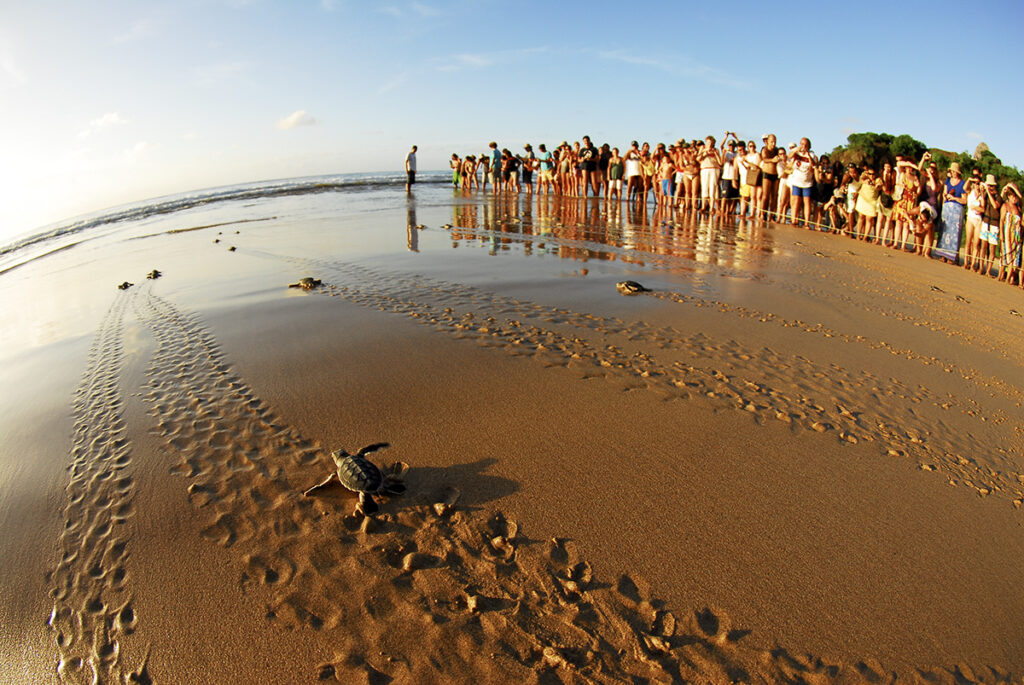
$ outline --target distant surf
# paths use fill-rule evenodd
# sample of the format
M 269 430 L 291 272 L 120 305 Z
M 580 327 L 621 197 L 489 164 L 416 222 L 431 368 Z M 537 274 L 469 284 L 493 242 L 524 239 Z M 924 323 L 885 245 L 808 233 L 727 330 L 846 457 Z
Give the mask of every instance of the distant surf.
M 172 213 L 218 202 L 262 199 L 290 195 L 382 189 L 392 186 L 404 186 L 407 177 L 403 171 L 338 174 L 251 182 L 191 191 L 143 200 L 67 219 L 35 230 L 0 248 L 0 274 L 42 256 L 71 247 L 80 242 L 66 243 L 66 238 L 100 227 L 144 219 L 151 216 Z M 416 183 L 436 185 L 450 183 L 452 173 L 445 171 L 425 171 L 417 174 Z

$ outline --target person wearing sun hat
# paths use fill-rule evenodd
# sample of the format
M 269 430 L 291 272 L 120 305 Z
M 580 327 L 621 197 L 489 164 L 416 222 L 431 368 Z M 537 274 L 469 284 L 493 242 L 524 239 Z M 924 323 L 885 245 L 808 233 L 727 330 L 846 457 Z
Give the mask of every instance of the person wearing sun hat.
M 943 260 L 953 264 L 957 263 L 963 226 L 966 200 L 965 182 L 961 175 L 959 163 L 953 162 L 949 167 L 948 172 L 949 176 L 943 184 L 942 195 L 942 204 L 940 220 L 940 230 L 934 254 Z
M 1000 225 L 1000 211 L 1002 203 L 999 196 L 996 178 L 993 174 L 988 174 L 984 183 L 981 188 L 981 195 L 983 199 L 981 229 L 979 233 L 979 250 L 982 273 L 990 276 L 993 262 L 998 257 Z

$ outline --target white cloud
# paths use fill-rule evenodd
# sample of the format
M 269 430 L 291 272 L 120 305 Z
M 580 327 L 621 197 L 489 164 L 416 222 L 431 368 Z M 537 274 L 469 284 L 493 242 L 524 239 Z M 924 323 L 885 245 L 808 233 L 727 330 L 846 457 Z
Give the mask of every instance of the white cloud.
M 389 15 L 397 19 L 401 19 L 415 15 L 420 18 L 440 16 L 441 11 L 429 5 L 419 2 L 413 2 L 403 6 L 393 5 L 386 5 L 378 7 L 378 11 Z
M 549 48 L 543 47 L 537 48 L 528 48 L 481 53 L 462 53 L 450 56 L 448 60 L 436 65 L 435 69 L 439 71 L 459 71 L 465 69 L 480 69 L 498 65 L 520 62 L 534 55 L 547 52 Z
M 399 87 L 405 84 L 407 80 L 408 74 L 404 72 L 386 82 L 379 87 L 376 92 L 379 95 L 386 93 Z
M 451 57 L 449 61 L 438 66 L 436 70 L 443 71 L 459 71 L 465 69 L 478 69 L 487 67 L 493 65 L 493 59 L 487 56 L 480 54 L 462 53 Z
M 157 148 L 158 146 L 147 141 L 139 141 L 122 152 L 122 157 L 127 161 L 132 162 L 136 161 L 144 155 Z
M 983 140 L 983 138 L 982 134 L 976 132 L 970 131 L 969 130 L 966 134 L 967 137 L 970 138 L 977 140 Z
M 718 85 L 722 85 L 745 90 L 751 88 L 749 83 L 732 75 L 697 61 L 685 55 L 679 55 L 662 58 L 635 55 L 620 49 L 609 51 L 598 51 L 598 56 L 604 59 L 622 62 L 628 64 L 652 68 L 683 77 L 694 78 Z
M 313 125 L 317 123 L 315 119 L 308 114 L 306 110 L 298 110 L 278 121 L 276 125 L 278 129 L 286 130 L 301 126 Z
M 421 16 L 427 17 L 432 16 L 439 16 L 440 11 L 430 6 L 417 2 L 412 2 L 410 7 L 413 11 Z
M 114 37 L 112 42 L 119 44 L 140 41 L 155 35 L 155 24 L 149 19 L 141 19 L 132 24 L 125 32 Z
M 85 138 L 103 129 L 128 123 L 118 112 L 108 112 L 89 122 L 88 126 L 79 133 L 79 138 Z

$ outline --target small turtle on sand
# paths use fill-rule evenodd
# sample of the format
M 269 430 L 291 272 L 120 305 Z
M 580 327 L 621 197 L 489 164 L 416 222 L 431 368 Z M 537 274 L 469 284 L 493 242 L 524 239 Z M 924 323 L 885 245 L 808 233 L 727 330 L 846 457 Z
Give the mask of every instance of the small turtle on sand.
M 322 284 L 321 280 L 310 277 L 303 277 L 297 283 L 289 284 L 288 288 L 300 288 L 304 290 L 312 290 L 317 288 Z
M 121 290 L 126 290 L 133 286 L 135 284 L 125 281 L 123 282 L 116 287 Z
M 162 276 L 162 272 L 156 269 L 147 274 L 147 279 L 154 280 Z
M 405 486 L 397 477 L 395 468 L 386 474 L 366 458 L 366 454 L 388 447 L 389 443 L 375 443 L 362 448 L 354 455 L 348 453 L 343 449 L 334 450 L 330 455 L 338 469 L 323 481 L 306 490 L 302 495 L 307 496 L 315 490 L 329 484 L 336 478 L 344 487 L 359 494 L 359 500 L 355 512 L 362 515 L 375 514 L 379 508 L 373 497 L 374 494 L 383 493 L 395 495 L 405 492 Z
M 234 246 L 232 246 L 228 248 L 228 251 L 232 252 L 236 251 L 236 247 Z
M 627 296 L 636 295 L 643 292 L 650 292 L 650 289 L 634 281 L 628 280 L 616 283 L 616 287 L 620 294 Z

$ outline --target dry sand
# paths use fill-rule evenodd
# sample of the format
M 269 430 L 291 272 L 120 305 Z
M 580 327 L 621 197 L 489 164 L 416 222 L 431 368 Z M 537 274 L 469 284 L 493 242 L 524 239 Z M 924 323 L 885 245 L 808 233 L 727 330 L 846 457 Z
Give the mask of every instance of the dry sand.
M 1020 681 L 1024 672 L 1024 461 L 1021 429 L 1022 357 L 1024 293 L 941 264 L 839 238 L 783 227 L 715 231 L 702 224 L 636 227 L 620 219 L 542 211 L 484 201 L 419 208 L 420 233 L 413 210 L 333 218 L 185 231 L 193 218 L 166 217 L 141 240 L 110 241 L 100 250 L 70 249 L 0 275 L 7 352 L 0 370 L 0 639 L 3 682 L 210 682 L 757 682 Z M 371 456 L 380 465 L 405 462 L 406 496 L 381 499 L 381 514 L 367 520 L 353 514 L 355 498 L 338 486 L 305 499 L 301 492 L 331 472 L 330 451 L 382 441 L 392 446 Z M 654 292 L 625 299 L 613 287 L 622 277 L 640 280 Z M 308 293 L 284 287 L 305 274 L 320 277 L 324 287 Z M 143 278 L 153 266 L 166 272 L 158 281 Z M 137 285 L 123 292 L 112 287 L 126 277 Z

